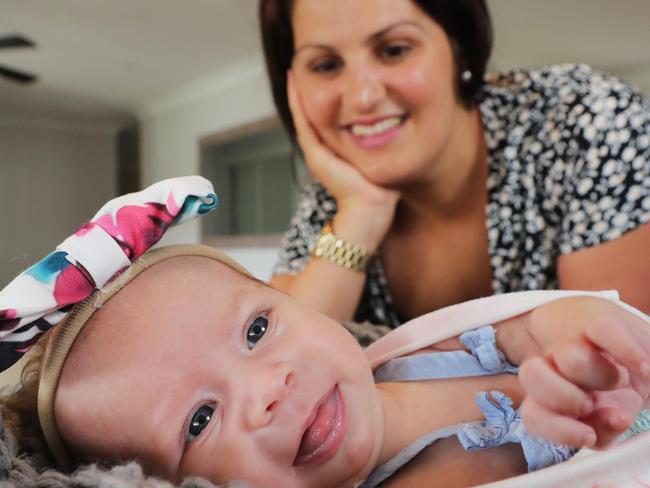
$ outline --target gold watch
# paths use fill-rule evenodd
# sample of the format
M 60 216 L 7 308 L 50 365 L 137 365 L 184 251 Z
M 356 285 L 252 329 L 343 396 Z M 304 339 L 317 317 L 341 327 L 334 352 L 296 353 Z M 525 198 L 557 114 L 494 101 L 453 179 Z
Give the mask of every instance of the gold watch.
M 364 273 L 370 258 L 370 254 L 364 249 L 357 245 L 345 240 L 334 234 L 331 224 L 327 223 L 323 228 L 315 243 L 314 247 L 311 253 L 314 256 L 326 259 L 336 264 L 345 268 Z

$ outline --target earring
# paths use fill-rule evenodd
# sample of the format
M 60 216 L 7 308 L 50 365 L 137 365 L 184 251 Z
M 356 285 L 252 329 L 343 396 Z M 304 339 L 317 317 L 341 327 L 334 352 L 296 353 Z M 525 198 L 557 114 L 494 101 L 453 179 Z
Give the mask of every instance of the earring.
M 473 76 L 471 71 L 469 70 L 464 70 L 461 74 L 461 78 L 462 82 L 467 83 L 471 81 Z

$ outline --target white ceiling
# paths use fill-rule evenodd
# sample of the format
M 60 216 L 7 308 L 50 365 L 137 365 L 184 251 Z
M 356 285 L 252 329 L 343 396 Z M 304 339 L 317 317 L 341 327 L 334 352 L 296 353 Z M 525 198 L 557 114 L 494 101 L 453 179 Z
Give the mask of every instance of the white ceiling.
M 192 82 L 208 77 L 241 59 L 258 59 L 260 50 L 256 16 L 257 0 L 0 0 L 0 34 L 22 33 L 37 42 L 38 49 L 0 50 L 0 64 L 38 73 L 40 81 L 32 86 L 19 86 L 0 79 L 0 117 L 56 117 L 110 124 L 120 123 L 154 102 Z M 612 71 L 633 82 L 650 95 L 650 0 L 489 0 L 495 24 L 496 43 L 492 66 L 497 68 L 579 61 Z
M 20 86 L 0 79 L 0 113 L 43 112 L 109 121 L 133 112 L 148 102 L 191 81 L 202 77 L 243 57 L 250 56 L 258 51 L 256 0 L 0 0 L 0 34 L 19 32 L 33 39 L 38 45 L 37 49 L 0 50 L 0 64 L 33 72 L 40 76 L 38 83 L 31 86 Z

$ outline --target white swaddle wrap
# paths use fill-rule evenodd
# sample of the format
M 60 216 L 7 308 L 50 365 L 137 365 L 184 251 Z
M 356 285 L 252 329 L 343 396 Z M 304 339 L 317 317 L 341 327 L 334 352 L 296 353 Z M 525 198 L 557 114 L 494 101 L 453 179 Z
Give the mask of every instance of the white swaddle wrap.
M 650 324 L 650 316 L 620 301 L 617 291 L 590 292 L 586 291 L 526 291 L 481 298 L 441 309 L 411 320 L 366 348 L 366 355 L 373 369 L 392 359 L 397 358 L 473 329 L 492 324 L 521 314 L 560 298 L 579 296 L 596 297 L 606 299 L 634 314 Z M 604 451 L 596 452 L 584 449 L 569 461 L 532 473 L 481 486 L 493 488 L 507 488 L 560 487 L 564 488 L 595 487 L 621 488 L 650 486 L 650 432 L 646 431 L 629 440 L 620 443 Z M 645 410 L 637 420 L 637 430 L 644 430 L 650 427 L 650 412 Z

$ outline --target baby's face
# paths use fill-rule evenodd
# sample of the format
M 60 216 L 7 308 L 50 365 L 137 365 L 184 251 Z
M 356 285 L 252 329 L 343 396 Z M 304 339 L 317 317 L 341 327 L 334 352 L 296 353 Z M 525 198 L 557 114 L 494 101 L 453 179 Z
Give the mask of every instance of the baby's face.
M 96 313 L 74 346 L 63 371 L 55 400 L 55 418 L 63 437 L 76 453 L 110 461 L 139 460 L 151 471 L 174 481 L 194 474 L 218 483 L 230 480 L 244 480 L 256 486 L 298 487 L 345 486 L 365 477 L 376 461 L 382 440 L 383 416 L 368 364 L 358 344 L 339 324 L 306 308 L 288 296 L 252 280 L 218 262 L 201 257 L 185 257 L 160 263 L 145 271 Z

